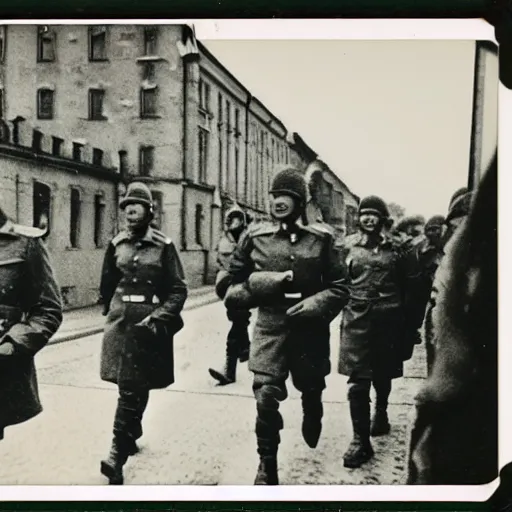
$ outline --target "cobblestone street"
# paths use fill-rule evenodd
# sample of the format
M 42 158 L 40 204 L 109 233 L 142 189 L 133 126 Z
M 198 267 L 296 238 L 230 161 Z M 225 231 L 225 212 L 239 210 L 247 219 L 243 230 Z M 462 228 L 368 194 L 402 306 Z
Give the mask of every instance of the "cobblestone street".
M 252 485 L 258 460 L 254 433 L 255 405 L 251 389 L 251 376 L 245 363 L 239 366 L 237 383 L 224 387 L 216 387 L 207 370 L 210 365 L 222 366 L 228 324 L 221 302 L 184 312 L 185 327 L 175 340 L 176 384 L 167 389 L 152 392 L 144 422 L 144 435 L 140 441 L 141 452 L 129 460 L 125 470 L 125 485 L 167 484 Z M 36 360 L 44 412 L 33 420 L 6 430 L 5 438 L 0 445 L 0 484 L 102 485 L 107 483 L 99 472 L 99 462 L 108 452 L 117 394 L 115 387 L 101 381 L 99 377 L 99 355 L 101 333 L 49 346 L 42 350 Z M 390 401 L 391 434 L 373 441 L 377 457 L 359 469 L 348 470 L 343 467 L 342 456 L 352 436 L 347 399 L 346 379 L 333 371 L 329 377 L 324 399 L 325 413 L 322 437 L 316 450 L 309 449 L 300 436 L 301 406 L 298 392 L 289 384 L 290 397 L 280 406 L 285 422 L 279 454 L 280 479 L 282 484 L 399 484 L 404 477 L 407 429 L 411 422 L 413 398 L 424 377 L 425 361 L 423 347 L 417 347 L 414 357 L 406 366 L 406 378 L 395 381 Z M 333 369 L 336 363 L 339 319 L 332 323 Z

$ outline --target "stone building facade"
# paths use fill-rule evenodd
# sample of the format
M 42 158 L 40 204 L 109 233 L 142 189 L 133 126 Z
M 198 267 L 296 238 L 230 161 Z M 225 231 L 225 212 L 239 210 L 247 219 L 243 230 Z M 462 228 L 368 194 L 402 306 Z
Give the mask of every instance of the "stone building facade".
M 322 219 L 327 223 L 344 224 L 345 212 L 332 213 L 333 208 L 344 208 L 345 202 L 337 199 L 339 191 L 353 196 L 324 163 L 320 173 L 306 170 L 317 159 L 303 141 L 299 143 L 279 119 L 234 76 L 196 39 L 192 28 L 186 25 L 8 25 L 1 30 L 0 81 L 0 115 L 11 125 L 53 135 L 52 139 L 43 136 L 43 152 L 50 154 L 68 141 L 69 158 L 93 163 L 98 167 L 112 168 L 119 183 L 117 194 L 122 194 L 127 184 L 134 179 L 145 181 L 154 193 L 156 204 L 156 225 L 174 240 L 181 256 L 190 287 L 212 283 L 215 274 L 216 246 L 222 230 L 224 213 L 235 202 L 256 219 L 268 217 L 268 193 L 274 170 L 282 164 L 298 164 L 307 177 L 322 182 L 321 193 L 309 206 L 323 204 Z M 77 172 L 77 182 L 83 179 Z
M 22 129 L 14 130 L 6 122 L 1 122 L 0 161 L 0 186 L 2 206 L 8 216 L 18 223 L 45 227 L 49 230 L 45 240 L 51 255 L 66 309 L 93 304 L 97 301 L 101 268 L 105 251 L 108 243 L 117 230 L 117 206 L 119 175 L 114 168 L 93 163 L 91 152 L 80 159 L 73 158 L 73 141 L 60 139 L 59 152 L 51 152 L 54 136 L 32 129 L 25 121 Z

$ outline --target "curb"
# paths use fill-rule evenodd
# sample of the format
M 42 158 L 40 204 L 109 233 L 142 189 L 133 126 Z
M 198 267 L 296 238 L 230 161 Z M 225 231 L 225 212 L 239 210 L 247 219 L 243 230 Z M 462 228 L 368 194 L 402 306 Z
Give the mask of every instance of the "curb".
M 56 335 L 49 340 L 48 345 L 59 344 L 68 341 L 72 341 L 81 338 L 94 335 L 103 332 L 105 326 L 96 326 L 87 328 L 67 334 L 63 334 L 62 336 Z M 203 306 L 219 302 L 220 300 L 215 293 L 210 293 L 201 297 L 200 295 L 194 297 L 195 301 L 189 305 L 185 303 L 183 311 L 193 310 Z

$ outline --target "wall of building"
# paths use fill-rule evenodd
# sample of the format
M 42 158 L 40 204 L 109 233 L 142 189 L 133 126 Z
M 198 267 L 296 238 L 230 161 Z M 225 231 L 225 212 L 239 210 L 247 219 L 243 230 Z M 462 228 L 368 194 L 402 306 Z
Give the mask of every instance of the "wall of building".
M 119 167 L 119 151 L 127 151 L 128 172 L 139 174 L 139 145 L 154 145 L 154 177 L 181 177 L 182 150 L 183 72 L 177 42 L 181 37 L 181 27 L 176 25 L 161 25 L 158 30 L 156 56 L 144 57 L 143 27 L 135 25 L 106 25 L 106 61 L 89 61 L 88 25 L 51 25 L 47 29 L 55 34 L 55 60 L 51 62 L 37 62 L 38 25 L 9 25 L 6 31 L 6 50 L 3 68 L 3 83 L 6 119 L 12 119 L 18 115 L 30 120 L 44 132 L 89 143 L 111 153 L 111 160 Z M 157 115 L 147 119 L 140 119 L 140 88 L 157 86 Z M 37 119 L 37 91 L 40 87 L 54 90 L 54 119 Z M 89 120 L 89 92 L 91 88 L 104 89 L 104 120 Z M 154 78 L 144 79 L 144 69 L 149 61 L 154 66 Z
M 49 250 L 66 309 L 93 304 L 98 300 L 101 268 L 106 248 L 117 229 L 117 175 L 114 169 L 100 168 L 91 165 L 35 153 L 26 147 L 3 142 L 0 146 L 0 163 L 2 170 L 0 177 L 0 188 L 2 192 L 2 206 L 10 217 L 17 222 L 31 226 L 36 221 L 34 211 L 34 189 L 40 184 L 46 185 L 50 191 L 49 225 L 50 229 L 45 241 Z M 72 190 L 78 191 L 79 203 L 76 224 L 71 221 Z M 97 203 L 103 204 L 101 215 L 97 210 Z M 30 140 L 20 140 L 21 144 L 30 145 Z M 95 227 L 100 220 L 99 229 Z

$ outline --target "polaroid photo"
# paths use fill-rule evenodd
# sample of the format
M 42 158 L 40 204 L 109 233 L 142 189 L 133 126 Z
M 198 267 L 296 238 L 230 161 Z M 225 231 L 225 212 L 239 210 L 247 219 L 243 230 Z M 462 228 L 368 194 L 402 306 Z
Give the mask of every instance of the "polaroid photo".
M 0 319 L 1 495 L 4 500 L 124 500 L 485 501 L 498 486 L 498 470 L 512 460 L 511 415 L 506 393 L 512 353 L 505 343 L 510 297 L 505 285 L 500 287 L 499 365 L 496 237 L 497 151 L 500 139 L 500 281 L 508 283 L 510 251 L 507 228 L 510 151 L 504 137 L 510 128 L 511 95 L 498 80 L 498 49 L 491 24 L 478 20 L 50 20 L 4 21 L 0 33 Z M 500 395 L 498 438 L 498 375 Z

